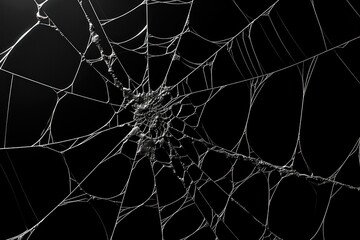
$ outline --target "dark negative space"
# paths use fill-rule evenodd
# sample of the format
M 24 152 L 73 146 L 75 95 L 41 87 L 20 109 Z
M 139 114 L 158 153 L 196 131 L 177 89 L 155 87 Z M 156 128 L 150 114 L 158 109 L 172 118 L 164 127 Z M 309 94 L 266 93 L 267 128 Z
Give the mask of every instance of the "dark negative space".
M 360 194 L 359 168 L 360 156 L 360 73 L 358 54 L 360 50 L 360 4 L 354 0 L 314 1 L 166 0 L 123 1 L 107 0 L 66 1 L 62 0 L 0 0 L 0 239 L 157 239 L 176 240 L 296 239 L 313 240 L 359 238 Z

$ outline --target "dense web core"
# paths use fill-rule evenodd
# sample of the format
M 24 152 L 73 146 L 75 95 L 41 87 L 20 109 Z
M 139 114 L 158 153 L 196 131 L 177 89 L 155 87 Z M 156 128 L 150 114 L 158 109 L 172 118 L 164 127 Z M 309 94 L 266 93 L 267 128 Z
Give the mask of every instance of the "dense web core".
M 360 193 L 360 58 L 360 6 L 357 0 L 320 1 L 316 0 L 285 1 L 195 0 L 67 0 L 0 0 L 0 239 L 167 239 L 208 240 L 263 239 L 359 239 Z

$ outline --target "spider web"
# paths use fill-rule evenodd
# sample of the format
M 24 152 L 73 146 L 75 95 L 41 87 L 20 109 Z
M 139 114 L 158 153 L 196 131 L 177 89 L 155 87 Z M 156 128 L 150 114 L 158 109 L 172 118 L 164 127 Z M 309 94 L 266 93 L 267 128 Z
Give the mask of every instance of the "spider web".
M 211 239 L 346 239 L 358 236 L 360 190 L 359 169 L 360 154 L 359 101 L 360 91 L 359 69 L 360 7 L 356 1 L 257 1 L 253 3 L 235 0 L 219 1 L 210 0 L 78 1 L 49 0 L 42 1 L 0 0 L 0 192 L 0 239 L 85 239 Z

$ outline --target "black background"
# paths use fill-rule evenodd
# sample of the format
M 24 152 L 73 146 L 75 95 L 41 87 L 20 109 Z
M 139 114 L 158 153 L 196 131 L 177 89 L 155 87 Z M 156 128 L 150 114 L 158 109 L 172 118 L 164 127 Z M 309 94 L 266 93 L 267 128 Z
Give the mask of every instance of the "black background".
M 360 78 L 358 54 L 359 50 L 360 8 L 355 1 L 194 1 L 152 1 L 141 5 L 141 1 L 82 1 L 82 8 L 77 1 L 49 0 L 43 4 L 39 13 L 47 18 L 38 23 L 36 2 L 21 0 L 0 0 L 0 202 L 0 240 L 23 234 L 31 239 L 110 239 L 143 239 L 181 239 L 187 236 L 191 239 L 341 239 L 356 238 L 359 213 L 359 122 Z M 100 38 L 104 54 L 109 55 L 113 49 L 117 59 L 113 66 L 116 76 L 124 86 L 138 93 L 154 90 L 164 83 L 172 88 L 166 101 L 174 101 L 169 142 L 177 147 L 178 158 L 170 155 L 169 148 L 156 146 L 155 161 L 146 156 L 136 156 L 137 137 L 133 137 L 120 148 L 120 144 L 131 129 L 133 115 L 130 108 L 124 108 L 122 90 L 116 87 L 104 61 L 88 62 L 101 56 L 97 45 L 92 41 L 85 12 Z M 173 60 L 172 49 L 176 49 L 177 60 Z

